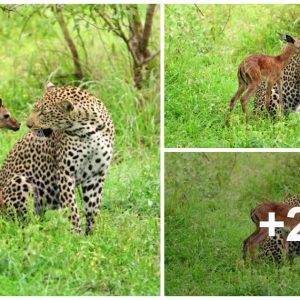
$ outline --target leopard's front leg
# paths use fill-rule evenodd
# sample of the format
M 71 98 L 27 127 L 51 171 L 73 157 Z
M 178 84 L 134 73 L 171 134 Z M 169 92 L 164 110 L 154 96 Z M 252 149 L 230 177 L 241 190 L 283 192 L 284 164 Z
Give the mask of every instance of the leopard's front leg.
M 76 200 L 75 189 L 75 181 L 74 177 L 70 176 L 70 175 L 68 170 L 60 169 L 58 180 L 59 195 L 60 205 L 63 208 L 70 208 L 71 210 L 71 214 L 70 216 L 72 224 L 74 228 L 77 233 L 82 233 L 82 230 L 80 222 L 80 217 L 78 208 Z
M 103 188 L 105 175 L 103 173 L 101 174 L 93 177 L 89 179 L 82 183 L 83 197 L 85 209 L 87 226 L 86 229 L 86 234 L 89 234 L 94 226 L 95 218 L 98 214 L 99 211 L 103 193 Z

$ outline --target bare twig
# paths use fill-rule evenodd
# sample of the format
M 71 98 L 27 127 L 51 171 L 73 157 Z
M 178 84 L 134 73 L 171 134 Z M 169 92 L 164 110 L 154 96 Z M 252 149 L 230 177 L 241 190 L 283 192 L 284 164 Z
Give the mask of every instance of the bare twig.
M 227 25 L 229 22 L 231 15 L 231 6 L 229 6 L 228 11 L 227 18 L 225 22 L 221 31 L 221 33 L 224 33 L 225 29 L 226 29 Z
M 109 28 L 111 30 L 118 36 L 124 40 L 124 42 L 127 42 L 128 40 L 124 33 L 120 28 L 116 28 L 115 26 L 109 17 L 101 11 L 99 10 L 97 11 L 99 15 L 104 21 Z
M 201 10 L 197 4 L 194 4 L 195 8 L 196 6 L 196 11 L 202 15 L 200 16 L 204 16 L 203 12 Z
M 210 160 L 206 153 L 202 152 L 202 156 L 208 161 L 210 161 Z
M 18 5 L 0 5 L 0 9 L 4 12 L 8 13 L 15 12 L 17 9 Z

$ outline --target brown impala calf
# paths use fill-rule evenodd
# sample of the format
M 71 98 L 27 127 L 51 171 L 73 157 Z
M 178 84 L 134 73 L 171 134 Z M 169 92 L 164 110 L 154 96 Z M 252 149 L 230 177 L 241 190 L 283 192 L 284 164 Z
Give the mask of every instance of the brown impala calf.
M 2 99 L 0 99 L 0 128 L 5 128 L 10 129 L 15 131 L 19 130 L 20 126 L 20 124 L 17 120 L 12 117 L 8 109 L 4 106 L 3 107 Z
M 283 112 L 282 91 L 282 76 L 284 68 L 289 64 L 294 54 L 300 52 L 300 39 L 292 37 L 288 35 L 281 35 L 282 40 L 288 43 L 288 44 L 279 56 L 272 56 L 260 54 L 255 54 L 246 58 L 245 60 L 240 63 L 238 70 L 238 76 L 239 86 L 237 91 L 230 101 L 230 113 L 235 108 L 236 103 L 243 93 L 247 90 L 246 94 L 241 99 L 242 109 L 247 118 L 248 114 L 248 103 L 251 98 L 256 92 L 262 83 L 263 78 L 267 80 L 267 86 L 265 98 L 265 105 L 268 111 L 270 111 L 270 98 L 273 85 L 277 83 L 279 94 L 279 104 L 281 112 Z
M 275 221 L 284 221 L 284 231 L 285 233 L 289 232 L 296 226 L 300 223 L 300 214 L 296 214 L 293 218 L 288 217 L 289 210 L 296 206 L 294 206 L 285 202 L 265 202 L 255 207 L 251 212 L 251 220 L 255 223 L 256 227 L 255 232 L 251 234 L 248 238 L 244 240 L 243 245 L 243 259 L 246 259 L 248 248 L 252 259 L 254 262 L 256 259 L 255 254 L 257 245 L 258 246 L 268 238 L 268 228 L 259 227 L 259 223 L 262 221 L 269 221 L 269 212 L 275 212 Z M 286 239 L 287 239 L 287 234 L 285 234 L 283 239 L 284 243 L 283 247 L 287 255 L 288 249 L 289 244 Z

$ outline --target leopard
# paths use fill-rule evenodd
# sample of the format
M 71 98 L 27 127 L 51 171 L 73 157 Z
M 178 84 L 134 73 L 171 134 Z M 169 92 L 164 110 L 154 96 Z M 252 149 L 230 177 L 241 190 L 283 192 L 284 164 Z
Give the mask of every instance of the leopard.
M 33 198 L 34 208 L 34 213 L 40 215 L 48 209 L 66 209 L 69 213 L 69 218 L 76 233 L 83 233 L 80 217 L 78 204 L 76 198 L 76 189 L 81 187 L 86 223 L 85 234 L 91 233 L 95 223 L 95 219 L 99 212 L 103 194 L 104 182 L 113 157 L 113 150 L 115 138 L 115 129 L 111 114 L 100 100 L 87 91 L 77 87 L 68 86 L 58 87 L 48 82 L 44 95 L 35 103 L 27 121 L 27 126 L 30 130 L 15 144 L 5 160 L 0 172 L 0 190 L 2 213 L 22 219 L 28 214 L 29 206 L 29 200 Z
M 290 112 L 300 113 L 300 54 L 295 54 L 292 58 L 290 62 L 283 71 L 282 89 L 283 113 L 286 117 Z M 254 111 L 257 116 L 265 111 L 265 102 L 266 84 L 264 81 L 259 88 L 256 93 L 256 99 L 254 105 Z M 279 94 L 277 85 L 274 85 L 272 89 L 270 103 L 270 108 L 269 112 L 270 116 L 277 116 L 279 111 Z
M 288 250 L 287 257 L 285 255 L 284 239 L 287 233 L 280 228 L 275 228 L 275 237 L 268 237 L 263 243 L 260 247 L 260 260 L 268 260 L 273 262 L 278 265 L 282 264 L 285 258 L 287 258 L 291 263 L 296 256 L 300 256 L 300 242 L 296 241 L 292 241 L 288 242 L 289 244 Z M 290 197 L 283 202 L 285 202 L 293 206 L 300 206 L 300 194 Z

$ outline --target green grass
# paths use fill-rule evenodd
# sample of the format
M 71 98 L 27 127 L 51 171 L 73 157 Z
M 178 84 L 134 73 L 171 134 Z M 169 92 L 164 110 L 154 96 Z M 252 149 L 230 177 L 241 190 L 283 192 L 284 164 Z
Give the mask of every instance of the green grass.
M 167 153 L 165 159 L 165 290 L 167 295 L 271 295 L 276 296 L 300 294 L 299 283 L 300 259 L 296 258 L 291 266 L 285 264 L 279 268 L 272 264 L 264 264 L 252 265 L 248 262 L 245 266 L 242 259 L 242 241 L 253 232 L 255 227 L 249 216 L 250 210 L 265 199 L 280 201 L 299 193 L 298 183 L 300 159 L 298 153 L 175 153 Z
M 23 228 L 12 221 L 4 218 L 0 218 L 0 295 L 160 295 L 160 244 L 159 147 L 159 60 L 152 61 L 153 69 L 142 90 L 138 91 L 133 87 L 127 50 L 120 40 L 110 33 L 81 25 L 81 34 L 89 53 L 89 63 L 83 60 L 86 70 L 86 79 L 80 82 L 70 77 L 55 77 L 51 79 L 56 85 L 82 85 L 104 102 L 112 114 L 117 134 L 113 161 L 106 180 L 102 205 L 94 233 L 87 237 L 73 234 L 67 218 L 62 212 L 48 211 L 44 220 L 32 215 L 27 224 Z M 0 70 L 0 95 L 18 120 L 23 124 L 19 132 L 0 130 L 0 166 L 12 147 L 27 131 L 25 123 L 35 101 L 44 93 L 43 86 L 51 73 L 58 69 L 58 74 L 71 74 L 73 70 L 72 61 L 59 29 L 49 9 L 35 15 L 24 26 L 33 6 L 22 6 L 18 13 L 10 13 L 10 17 L 0 11 L 1 19 L 0 39 L 5 46 L 1 47 L 0 53 L 3 66 Z M 151 45 L 159 45 L 159 18 L 157 13 L 155 20 L 153 36 Z M 69 27 L 78 46 L 80 57 L 85 57 L 77 36 L 73 29 L 73 20 L 69 19 Z M 76 194 L 81 209 L 83 224 L 84 217 L 80 195 Z M 88 6 L 81 6 L 84 10 Z
M 253 110 L 254 97 L 249 103 L 250 119 L 246 124 L 239 102 L 234 110 L 230 127 L 224 126 L 229 107 L 230 100 L 238 88 L 237 75 L 237 67 L 244 58 L 255 53 L 278 54 L 284 45 L 279 40 L 278 32 L 287 33 L 298 36 L 300 27 L 299 19 L 300 5 L 197 5 L 167 5 L 165 11 L 165 138 L 165 147 L 226 147 L 299 147 L 300 117 L 296 114 L 291 114 L 288 118 L 273 122 L 267 118 L 254 117 Z

